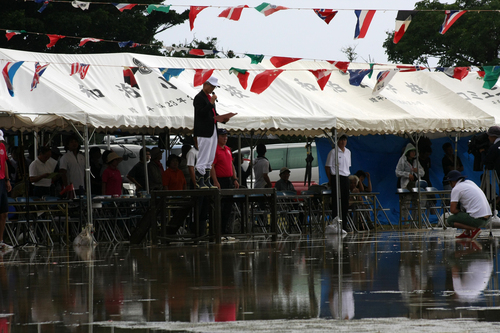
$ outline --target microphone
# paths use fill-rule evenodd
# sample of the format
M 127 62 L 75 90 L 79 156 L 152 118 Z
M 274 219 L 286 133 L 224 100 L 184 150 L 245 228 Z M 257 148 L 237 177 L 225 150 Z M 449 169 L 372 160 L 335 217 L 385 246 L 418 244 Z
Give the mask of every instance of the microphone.
M 215 96 L 215 93 L 212 93 L 213 96 Z M 218 102 L 218 101 L 217 97 L 215 101 Z

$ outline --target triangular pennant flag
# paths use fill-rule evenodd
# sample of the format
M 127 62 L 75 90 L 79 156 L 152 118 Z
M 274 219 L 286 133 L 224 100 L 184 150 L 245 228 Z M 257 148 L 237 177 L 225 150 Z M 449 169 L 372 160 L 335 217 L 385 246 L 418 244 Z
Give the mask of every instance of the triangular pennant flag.
M 209 6 L 192 6 L 190 7 L 189 18 L 190 26 L 190 30 L 193 30 L 194 26 L 194 22 L 198 14 L 204 9 L 208 7 Z
M 254 78 L 250 91 L 259 94 L 266 90 L 271 84 L 283 71 L 284 70 L 267 70 L 259 74 Z
M 373 73 L 373 68 L 375 64 L 376 63 L 371 63 L 369 64 L 370 68 L 370 72 L 368 73 L 368 77 L 371 78 Z
M 398 65 L 396 66 L 399 70 L 400 68 L 400 72 L 409 72 L 425 70 L 427 68 L 422 66 L 406 65 Z
M 238 78 L 241 85 L 244 90 L 246 90 L 249 76 L 249 72 L 246 70 L 241 69 L 232 67 L 229 69 L 229 73 L 231 74 L 235 74 Z
M 364 38 L 369 28 L 371 22 L 376 11 L 374 10 L 354 10 L 355 14 L 357 18 L 357 23 L 356 25 L 354 39 L 360 39 Z
M 137 71 L 138 69 L 138 67 L 124 67 L 123 73 L 124 77 L 124 82 L 129 84 L 132 87 L 136 87 L 134 88 L 140 89 L 134 75 Z
M 288 64 L 296 61 L 301 59 L 303 58 L 296 58 L 280 57 L 275 56 L 271 57 L 270 61 L 274 66 L 278 68 L 284 66 Z
M 351 85 L 358 86 L 360 85 L 363 79 L 371 70 L 369 69 L 359 69 L 357 70 L 348 70 L 348 71 L 350 75 L 349 82 Z
M 2 73 L 8 90 L 10 95 L 14 98 L 14 93 L 13 80 L 16 73 L 19 68 L 24 62 L 25 61 L 21 61 L 13 63 L 9 61 L 3 69 Z
M 320 18 L 326 23 L 329 24 L 330 22 L 335 16 L 335 15 L 339 12 L 331 9 L 313 9 L 314 11 L 318 16 Z
M 401 10 L 397 12 L 395 31 L 393 41 L 394 44 L 397 44 L 403 36 L 406 31 L 408 28 L 413 18 L 418 12 L 418 11 Z
M 283 6 L 279 6 L 273 5 L 269 3 L 263 2 L 263 3 L 256 7 L 254 7 L 255 9 L 266 16 L 268 16 L 278 11 L 283 10 L 287 10 L 288 8 Z
M 52 47 L 61 39 L 65 38 L 65 36 L 59 35 L 50 34 L 46 35 L 48 36 L 50 41 L 49 44 L 46 45 L 47 48 L 51 48 Z
M 237 21 L 239 20 L 243 9 L 246 8 L 250 8 L 246 5 L 239 5 L 241 6 L 234 7 L 230 7 L 224 10 L 220 13 L 218 17 L 227 18 L 231 20 Z
M 193 83 L 195 87 L 203 84 L 211 77 L 214 70 L 215 69 L 195 69 L 195 74 Z
M 319 70 L 310 70 L 311 73 L 317 78 L 317 82 L 321 90 L 323 90 L 329 79 L 333 70 L 321 69 Z
M 498 80 L 500 75 L 500 66 L 483 66 L 484 71 L 484 73 L 485 71 L 483 88 L 487 89 L 491 89 L 494 87 Z
M 148 15 L 149 13 L 150 15 L 152 11 L 158 11 L 162 12 L 167 13 L 170 11 L 170 5 L 166 6 L 162 5 L 149 5 L 147 8 Z
M 471 68 L 467 67 L 436 67 L 436 71 L 438 71 L 442 72 L 448 76 L 452 78 L 458 79 L 461 80 L 467 76 Z
M 80 47 L 85 45 L 88 42 L 98 42 L 102 41 L 102 39 L 90 38 L 82 38 L 79 45 Z
M 125 10 L 129 10 L 136 6 L 137 4 L 118 3 L 111 3 L 121 12 L 123 12 Z
M 72 1 L 72 6 L 76 8 L 79 8 L 83 10 L 88 10 L 90 5 L 90 2 L 78 1 Z
M 439 32 L 441 34 L 445 34 L 445 33 L 456 21 L 461 16 L 467 12 L 466 10 L 446 10 L 445 13 L 445 18 Z
M 390 81 L 399 70 L 400 69 L 396 69 L 392 70 L 388 70 L 378 73 L 377 77 L 377 81 L 373 89 L 372 94 L 373 95 L 377 95 L 386 87 L 387 87 Z
M 348 67 L 350 63 L 351 62 L 339 61 L 326 61 L 328 62 L 336 67 L 342 72 L 345 74 L 346 72 L 347 74 Z
M 173 77 L 178 77 L 184 70 L 184 68 L 159 68 L 161 75 L 166 79 L 164 80 L 168 81 Z
M 264 58 L 264 55 L 248 54 L 244 54 L 247 56 L 251 58 L 251 64 L 257 64 L 261 63 Z
M 85 77 L 89 69 L 90 65 L 91 64 L 77 63 L 73 63 L 71 66 L 71 71 L 70 76 L 74 75 L 75 74 L 80 74 L 80 78 L 83 80 Z
M 127 47 L 127 46 L 131 48 L 134 48 L 139 46 L 142 44 L 136 43 L 134 42 L 130 40 L 131 41 L 122 42 L 118 42 L 118 44 L 120 48 Z
M 22 33 L 26 33 L 26 31 L 24 30 L 6 30 L 6 37 L 8 41 L 13 37 L 13 36 L 18 35 Z
M 50 0 L 35 0 L 35 3 L 43 3 L 42 7 L 38 10 L 39 14 L 40 12 L 41 14 L 48 5 Z
M 478 76 L 482 78 L 483 79 L 484 79 L 485 73 L 485 71 L 477 71 Z
M 215 50 L 211 50 L 195 49 L 191 49 L 189 52 L 189 54 L 198 56 L 213 55 L 218 53 L 220 51 Z
M 40 78 L 49 65 L 49 63 L 45 64 L 46 65 L 41 66 L 39 62 L 36 62 L 35 65 L 35 70 L 34 75 L 31 86 L 31 91 L 36 88 L 40 80 Z

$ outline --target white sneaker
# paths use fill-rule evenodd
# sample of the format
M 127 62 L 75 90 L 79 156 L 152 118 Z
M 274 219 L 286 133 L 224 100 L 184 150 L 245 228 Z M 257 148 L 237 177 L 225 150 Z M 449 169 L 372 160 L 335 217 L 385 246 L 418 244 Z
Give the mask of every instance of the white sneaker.
M 12 250 L 13 248 L 13 247 L 7 244 L 2 241 L 1 243 L 0 241 L 0 251 L 5 251 Z

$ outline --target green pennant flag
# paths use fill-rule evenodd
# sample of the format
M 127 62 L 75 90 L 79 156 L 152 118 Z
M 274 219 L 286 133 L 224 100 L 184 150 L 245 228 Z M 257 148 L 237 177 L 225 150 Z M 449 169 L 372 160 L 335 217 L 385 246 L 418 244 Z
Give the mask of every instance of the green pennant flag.
M 149 5 L 147 8 L 148 15 L 149 13 L 150 15 L 152 11 L 158 11 L 168 13 L 170 9 L 170 5 L 166 6 L 162 5 Z
M 247 56 L 251 58 L 251 64 L 257 64 L 261 63 L 264 58 L 264 55 L 247 54 L 244 54 Z
M 483 88 L 487 89 L 491 89 L 494 87 L 498 80 L 500 75 L 500 66 L 483 66 L 484 71 L 485 71 Z
M 370 72 L 368 73 L 368 77 L 371 78 L 373 73 L 373 67 L 375 63 L 371 63 L 369 64 L 370 66 Z
M 244 74 L 247 73 L 247 70 L 237 68 L 233 67 L 232 66 L 229 70 L 229 73 L 232 74 L 238 75 L 240 72 L 240 74 Z

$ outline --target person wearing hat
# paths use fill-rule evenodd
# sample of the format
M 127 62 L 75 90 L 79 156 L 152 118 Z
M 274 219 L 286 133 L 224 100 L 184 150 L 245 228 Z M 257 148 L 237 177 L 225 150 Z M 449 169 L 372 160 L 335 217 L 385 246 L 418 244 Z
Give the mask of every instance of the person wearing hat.
M 147 167 L 148 171 L 148 175 L 149 187 L 150 191 L 155 190 L 163 190 L 163 183 L 162 178 L 164 171 L 163 164 L 162 166 L 161 161 L 163 154 L 163 150 L 157 147 L 151 148 L 151 160 Z
M 216 110 L 216 106 L 217 96 L 214 92 L 215 88 L 219 86 L 217 77 L 211 76 L 203 85 L 202 89 L 195 97 L 193 102 L 194 108 L 194 136 L 196 137 L 199 152 L 196 164 L 195 178 L 198 188 L 216 188 L 210 182 L 210 170 L 214 159 L 218 141 L 217 126 L 217 122 L 221 122 L 226 123 L 235 114 L 231 113 L 219 115 Z
M 102 194 L 107 195 L 120 196 L 122 193 L 122 177 L 120 172 L 117 167 L 119 163 L 123 160 L 116 152 L 110 152 L 107 157 L 107 167 L 104 171 L 102 175 Z
M 488 135 L 488 139 L 491 144 L 486 153 L 484 161 L 485 166 L 486 170 L 495 170 L 497 175 L 500 176 L 500 126 L 493 126 L 488 129 L 487 133 Z
M 232 162 L 232 153 L 230 148 L 226 145 L 228 138 L 228 133 L 226 129 L 220 128 L 218 130 L 218 143 L 215 156 L 211 170 L 211 178 L 215 186 L 220 189 L 226 189 L 239 188 L 239 183 L 236 175 L 236 171 Z M 222 200 L 221 205 L 221 230 L 223 234 L 227 232 L 228 223 L 231 215 L 233 203 L 228 200 Z
M 488 201 L 483 191 L 473 182 L 469 180 L 457 170 L 453 170 L 448 173 L 446 179 L 452 187 L 450 203 L 450 212 L 453 214 L 448 217 L 446 221 L 449 226 L 457 228 L 464 229 L 464 232 L 455 238 L 468 238 L 473 239 L 478 236 L 481 231 L 480 227 L 485 227 L 492 214 Z M 460 203 L 461 208 L 458 207 Z
M 13 247 L 3 242 L 3 238 L 6 222 L 8 211 L 8 193 L 13 189 L 10 183 L 8 166 L 7 165 L 7 151 L 5 146 L 3 142 L 5 141 L 3 132 L 4 131 L 0 130 L 0 251 L 6 251 L 11 249 Z
M 41 197 L 51 195 L 52 178 L 57 162 L 57 161 L 51 158 L 52 152 L 50 148 L 46 146 L 39 147 L 37 158 L 30 164 L 29 169 L 29 176 L 30 182 L 34 185 L 33 190 L 34 195 L 41 198 Z
M 280 169 L 279 177 L 280 175 L 280 180 L 278 180 L 275 184 L 275 188 L 277 191 L 288 192 L 286 191 L 292 192 L 296 192 L 296 191 L 293 185 L 289 180 L 289 179 L 291 172 L 289 168 L 285 167 L 284 167 Z
M 79 193 L 81 188 L 85 190 L 85 156 L 80 153 L 80 144 L 77 137 L 74 134 L 67 139 L 66 146 L 67 153 L 64 154 L 59 161 L 59 171 L 61 175 L 63 186 L 64 189 L 71 183 L 76 191 L 79 192 L 76 194 L 85 194 L 83 193 Z

